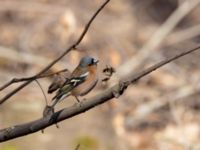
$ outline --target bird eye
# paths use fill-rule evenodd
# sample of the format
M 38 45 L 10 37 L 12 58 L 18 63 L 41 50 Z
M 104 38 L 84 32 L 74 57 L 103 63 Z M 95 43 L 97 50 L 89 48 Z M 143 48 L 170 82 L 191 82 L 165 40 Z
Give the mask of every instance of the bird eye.
M 91 59 L 90 63 L 89 64 L 89 65 L 93 65 L 94 63 L 94 59 Z
M 89 64 L 88 63 L 89 67 L 91 65 L 96 65 L 99 61 L 93 58 L 91 58 Z
M 94 64 L 95 60 L 93 58 L 92 60 L 92 64 Z

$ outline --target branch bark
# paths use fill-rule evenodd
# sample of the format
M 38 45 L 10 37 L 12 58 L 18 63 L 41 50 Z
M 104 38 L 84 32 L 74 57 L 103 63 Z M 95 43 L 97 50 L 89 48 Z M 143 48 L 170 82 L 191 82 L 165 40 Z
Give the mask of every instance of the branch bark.
M 80 104 L 75 104 L 72 106 L 61 110 L 51 115 L 44 118 L 41 118 L 37 120 L 27 123 L 18 125 L 0 130 L 0 142 L 6 141 L 29 134 L 36 132 L 43 129 L 56 123 L 75 116 L 84 112 L 109 100 L 113 98 L 117 98 L 121 95 L 123 94 L 123 93 L 129 85 L 134 83 L 143 77 L 149 74 L 159 68 L 175 60 L 192 52 L 196 51 L 200 49 L 200 46 L 196 47 L 196 48 L 188 50 L 169 58 L 158 63 L 140 72 L 133 76 L 132 76 L 127 80 L 121 80 L 119 83 L 97 95 L 92 97 L 85 101 L 80 102 Z

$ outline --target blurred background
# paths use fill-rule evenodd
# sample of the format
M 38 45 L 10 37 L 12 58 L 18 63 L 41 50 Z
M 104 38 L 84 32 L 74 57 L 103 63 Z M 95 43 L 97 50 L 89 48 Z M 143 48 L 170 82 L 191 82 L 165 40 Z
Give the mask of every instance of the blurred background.
M 59 129 L 54 126 L 45 129 L 43 134 L 39 132 L 12 140 L 1 144 L 0 150 L 52 150 L 56 149 L 61 150 L 74 150 L 78 143 L 82 146 L 78 150 L 183 150 L 187 149 L 200 150 L 200 120 L 199 116 L 200 112 L 200 60 L 199 62 L 200 52 L 197 51 L 167 65 L 145 77 L 131 87 L 120 97 L 79 115 L 59 123 Z M 142 47 L 150 40 L 154 34 L 166 20 L 181 5 L 187 1 L 183 0 L 112 0 L 95 20 L 77 50 L 72 51 L 48 71 L 53 72 L 66 68 L 73 70 L 82 55 L 90 55 L 100 60 L 99 69 L 100 77 L 100 81 L 93 91 L 83 98 L 91 97 L 115 83 L 118 75 L 114 75 L 107 83 L 100 82 L 103 77 L 102 70 L 107 65 L 113 66 L 117 70 L 124 63 L 131 58 L 140 63 L 140 68 L 134 70 L 133 74 L 138 72 L 151 65 L 185 50 L 193 48 L 199 45 L 200 39 L 200 17 L 199 19 L 200 10 L 199 6 L 194 7 L 176 26 L 168 36 L 166 36 L 162 45 L 149 52 L 145 58 L 138 57 Z M 25 77 L 33 75 L 39 71 L 58 56 L 78 38 L 86 23 L 97 9 L 103 2 L 103 0 L 30 0 L 0 0 L 0 84 L 2 85 L 7 81 L 15 77 Z M 40 89 L 37 84 L 33 82 L 10 99 L 0 107 L 0 127 L 1 129 L 6 127 L 31 121 L 40 118 L 45 105 L 44 97 Z M 73 97 L 70 97 L 58 105 L 56 110 L 73 105 L 75 101 Z M 47 78 L 38 80 L 46 92 L 53 78 Z M 1 97 L 20 84 L 15 84 L 0 92 Z M 49 103 L 54 94 L 50 95 L 46 94 L 48 98 Z M 187 6 L 189 7 L 191 2 L 199 0 L 188 0 Z M 133 67 L 129 64 L 129 68 Z

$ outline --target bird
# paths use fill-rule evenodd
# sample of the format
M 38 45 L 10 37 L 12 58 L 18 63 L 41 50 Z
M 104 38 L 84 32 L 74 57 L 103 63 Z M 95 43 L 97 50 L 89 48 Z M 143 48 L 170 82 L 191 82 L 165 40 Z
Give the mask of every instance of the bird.
M 71 74 L 69 78 L 66 78 L 66 80 L 63 85 L 59 88 L 56 94 L 52 99 L 53 102 L 52 107 L 53 107 L 59 102 L 69 96 L 74 96 L 79 103 L 80 101 L 78 98 L 78 96 L 83 96 L 89 93 L 96 85 L 98 81 L 97 66 L 99 60 L 96 59 L 89 56 L 85 56 L 83 57 L 82 57 L 78 65 Z

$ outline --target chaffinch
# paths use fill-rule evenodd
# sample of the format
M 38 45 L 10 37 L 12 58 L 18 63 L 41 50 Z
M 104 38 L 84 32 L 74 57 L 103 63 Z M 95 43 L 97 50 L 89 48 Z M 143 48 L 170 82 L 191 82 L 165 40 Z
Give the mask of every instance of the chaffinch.
M 52 107 L 53 107 L 59 102 L 65 98 L 71 95 L 75 97 L 78 102 L 79 102 L 78 96 L 82 96 L 87 94 L 88 93 L 94 88 L 98 81 L 97 70 L 97 64 L 99 61 L 95 59 L 88 56 L 84 56 L 80 61 L 79 64 L 72 73 L 70 77 L 71 78 L 66 79 L 66 80 L 62 86 L 63 87 L 60 87 L 56 94 L 52 99 L 53 102 Z

